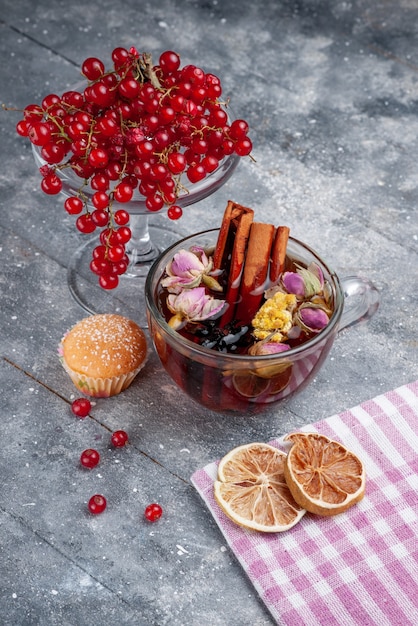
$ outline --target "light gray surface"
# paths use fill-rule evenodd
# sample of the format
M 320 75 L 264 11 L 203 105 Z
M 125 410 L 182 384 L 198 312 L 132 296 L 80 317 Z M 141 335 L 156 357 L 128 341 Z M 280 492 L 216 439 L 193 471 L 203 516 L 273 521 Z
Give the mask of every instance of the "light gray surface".
M 133 624 L 137 625 L 264 626 L 273 623 L 190 483 L 191 473 L 241 443 L 272 438 L 418 378 L 417 345 L 418 205 L 418 6 L 415 2 L 267 1 L 260 5 L 249 0 L 202 1 L 54 2 L 50 0 L 2 0 L 0 13 L 1 101 L 20 108 L 53 90 L 62 91 L 77 80 L 80 62 L 89 55 L 108 60 L 113 47 L 134 45 L 157 55 L 169 48 L 179 51 L 183 63 L 193 62 L 219 75 L 237 115 L 250 121 L 256 162 L 242 161 L 232 179 L 215 195 L 190 208 L 176 227 L 182 235 L 218 225 L 228 198 L 256 209 L 256 219 L 289 225 L 293 235 L 314 247 L 342 276 L 357 273 L 371 279 L 381 291 L 381 309 L 370 323 L 341 332 L 326 363 L 312 385 L 286 407 L 275 407 L 256 417 L 219 415 L 203 410 L 172 384 L 153 353 L 134 385 L 118 397 L 97 401 L 90 418 L 80 422 L 70 414 L 70 401 L 78 395 L 56 358 L 56 348 L 62 333 L 85 314 L 68 293 L 65 266 L 81 241 L 59 199 L 43 196 L 28 143 L 14 133 L 19 113 L 1 112 L 1 211 L 0 215 L 1 375 L 0 602 L 2 624 L 35 625 Z M 102 464 L 86 473 L 77 466 L 80 451 L 94 444 L 102 453 Z M 94 519 L 85 513 L 86 501 L 95 490 L 105 493 L 109 503 L 106 513 Z M 111 430 L 126 428 L 132 443 L 118 452 L 108 446 Z M 142 520 L 143 509 L 151 501 L 161 502 L 164 517 L 152 526 Z M 172 227 L 162 215 L 155 223 Z

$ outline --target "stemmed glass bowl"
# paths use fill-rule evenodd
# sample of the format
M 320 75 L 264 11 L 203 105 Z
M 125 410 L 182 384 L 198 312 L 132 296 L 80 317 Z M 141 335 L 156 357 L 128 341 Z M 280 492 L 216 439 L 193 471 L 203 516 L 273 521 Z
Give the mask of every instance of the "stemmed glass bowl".
M 126 245 L 126 252 L 129 259 L 128 269 L 120 278 L 118 287 L 109 291 L 102 289 L 98 284 L 95 276 L 90 269 L 93 249 L 97 246 L 99 234 L 90 235 L 76 250 L 70 260 L 67 271 L 67 280 L 70 293 L 79 305 L 89 314 L 113 312 L 128 316 L 143 326 L 147 325 L 144 295 L 145 279 L 152 264 L 162 252 L 183 237 L 173 228 L 174 223 L 163 215 L 163 219 L 153 220 L 151 216 L 157 216 L 146 208 L 144 197 L 137 190 L 129 203 L 114 203 L 114 209 L 123 208 L 130 214 L 129 227 L 133 235 Z M 221 160 L 218 168 L 197 183 L 187 183 L 176 203 L 183 208 L 195 204 L 214 193 L 229 180 L 236 168 L 240 158 L 234 153 Z M 94 190 L 69 167 L 56 170 L 62 182 L 61 196 L 68 197 L 76 195 L 81 187 L 89 209 L 94 210 L 91 201 Z M 47 163 L 42 159 L 39 146 L 32 145 L 33 154 L 38 169 Z

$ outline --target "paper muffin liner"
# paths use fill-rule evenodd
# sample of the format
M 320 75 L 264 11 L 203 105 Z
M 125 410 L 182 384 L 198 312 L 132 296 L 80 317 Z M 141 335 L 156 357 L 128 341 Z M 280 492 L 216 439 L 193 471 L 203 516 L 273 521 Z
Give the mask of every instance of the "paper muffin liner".
M 84 394 L 93 397 L 100 398 L 104 398 L 116 395 L 129 387 L 139 372 L 145 365 L 146 359 L 134 370 L 126 374 L 109 378 L 105 378 L 91 377 L 73 370 L 66 364 L 63 354 L 62 343 L 60 343 L 58 349 L 58 353 L 61 364 L 71 379 L 74 385 Z

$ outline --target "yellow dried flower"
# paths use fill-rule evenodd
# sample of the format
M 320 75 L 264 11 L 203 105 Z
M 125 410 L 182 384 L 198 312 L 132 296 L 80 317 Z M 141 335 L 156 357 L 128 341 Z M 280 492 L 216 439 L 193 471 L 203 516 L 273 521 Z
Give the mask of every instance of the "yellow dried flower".
M 268 339 L 273 342 L 280 342 L 285 338 L 285 334 L 292 328 L 292 314 L 297 304 L 297 300 L 295 294 L 286 294 L 281 292 L 277 292 L 262 305 L 252 321 L 253 330 L 253 334 L 256 338 L 261 340 L 266 338 L 273 332 L 275 334 Z

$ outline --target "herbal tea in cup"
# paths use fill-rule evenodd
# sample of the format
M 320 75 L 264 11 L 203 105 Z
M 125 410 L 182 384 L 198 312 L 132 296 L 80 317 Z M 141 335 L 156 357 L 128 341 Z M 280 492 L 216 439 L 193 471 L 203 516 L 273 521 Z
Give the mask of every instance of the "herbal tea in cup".
M 254 222 L 252 210 L 229 202 L 221 227 L 184 238 L 163 253 L 149 271 L 146 284 L 147 318 L 154 346 L 163 366 L 179 387 L 204 407 L 219 412 L 256 412 L 272 403 L 282 401 L 305 388 L 315 375 L 329 353 L 338 330 L 370 318 L 377 310 L 379 299 L 377 290 L 372 284 L 357 277 L 339 278 L 312 249 L 290 236 L 287 228 Z

